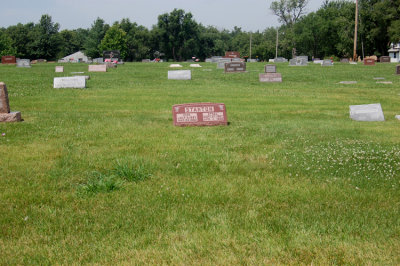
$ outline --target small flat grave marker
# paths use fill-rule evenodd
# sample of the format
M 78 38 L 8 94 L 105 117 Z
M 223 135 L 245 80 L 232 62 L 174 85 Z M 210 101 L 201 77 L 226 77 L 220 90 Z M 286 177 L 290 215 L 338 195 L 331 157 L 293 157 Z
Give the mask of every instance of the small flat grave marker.
M 190 64 L 190 67 L 199 68 L 201 68 L 201 65 L 199 64 Z
M 353 65 L 357 65 L 357 62 L 350 62 L 349 64 Z
M 13 112 L 10 111 L 9 101 L 7 88 L 5 83 L 1 82 L 0 83 L 0 122 L 17 122 L 22 120 L 21 117 L 21 113 L 17 111 Z
M 62 88 L 85 88 L 86 86 L 86 78 L 83 76 L 77 76 L 73 77 L 60 77 L 54 78 L 53 87 L 57 89 Z
M 183 66 L 179 64 L 172 64 L 168 67 L 175 68 L 180 68 Z
M 191 70 L 177 70 L 173 71 L 168 71 L 168 79 L 171 80 L 191 80 Z
M 259 76 L 259 81 L 262 82 L 282 82 L 282 78 L 281 73 L 260 73 Z
M 225 73 L 229 73 L 244 72 L 246 71 L 246 64 L 243 62 L 227 62 L 229 63 L 225 63 Z
M 390 81 L 378 81 L 375 83 L 380 84 L 392 84 L 392 82 Z
M 339 84 L 355 84 L 358 82 L 356 81 L 340 81 Z
M 71 72 L 71 74 L 84 74 L 86 72 Z
M 174 125 L 177 126 L 209 126 L 226 125 L 228 124 L 227 120 L 226 109 L 225 104 L 221 103 L 190 103 L 188 104 L 182 104 L 174 105 L 172 109 Z
M 377 80 L 383 80 L 386 78 L 382 77 L 375 77 L 372 79 Z
M 57 73 L 61 73 L 64 72 L 64 67 L 62 66 L 56 66 L 55 69 L 56 74 Z
M 375 65 L 375 60 L 371 58 L 365 58 L 364 61 L 364 65 L 372 66 Z
M 107 66 L 105 65 L 89 65 L 88 68 L 88 72 L 107 72 Z
M 357 121 L 385 121 L 385 120 L 381 105 L 380 103 L 375 103 L 377 104 L 354 105 L 350 105 L 350 118 Z
M 265 69 L 264 67 L 265 73 L 276 73 L 276 65 L 265 65 Z
M 18 60 L 17 61 L 17 67 L 27 68 L 31 68 L 30 61 L 30 59 L 20 59 Z

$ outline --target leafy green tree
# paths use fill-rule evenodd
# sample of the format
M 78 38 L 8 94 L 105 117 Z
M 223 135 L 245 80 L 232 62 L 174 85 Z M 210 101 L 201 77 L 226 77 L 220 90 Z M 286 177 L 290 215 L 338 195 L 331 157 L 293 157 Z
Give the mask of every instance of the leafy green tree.
M 16 53 L 16 48 L 15 48 L 12 40 L 7 34 L 5 31 L 6 30 L 0 30 L 0 56 L 11 55 L 15 55 Z
M 30 51 L 30 56 L 34 58 L 41 58 L 49 60 L 53 60 L 56 59 L 56 56 L 59 51 L 61 43 L 61 40 L 58 32 L 59 28 L 59 24 L 52 22 L 52 17 L 46 14 L 41 16 L 41 18 L 39 23 L 34 26 L 33 30 L 28 35 L 32 41 L 28 46 Z
M 119 50 L 120 52 L 120 57 L 124 60 L 127 55 L 128 50 L 127 43 L 127 35 L 125 31 L 121 29 L 119 25 L 115 24 L 107 31 L 100 45 L 100 50 L 101 52 L 105 50 Z
M 92 25 L 92 26 L 89 30 L 87 37 L 84 44 L 84 47 L 86 55 L 92 58 L 102 57 L 102 51 L 100 48 L 100 44 L 104 37 L 108 29 L 110 28 L 108 24 L 105 24 L 104 20 L 100 18 L 97 18 Z
M 276 16 L 278 16 L 279 21 L 285 25 L 290 26 L 294 25 L 305 12 L 305 8 L 308 2 L 308 0 L 280 0 L 276 1 L 273 1 L 270 6 L 270 8 Z
M 33 37 L 30 33 L 34 31 L 34 23 L 28 23 L 24 25 L 20 23 L 16 25 L 11 26 L 6 29 L 7 35 L 11 38 L 13 42 L 13 46 L 16 48 L 16 52 L 15 56 L 17 57 L 24 58 L 31 58 L 31 52 L 29 49 L 29 44 L 33 42 Z
M 61 47 L 58 57 L 58 58 L 62 58 L 63 57 L 81 50 L 83 50 L 84 46 L 85 39 L 87 35 L 88 30 L 80 29 L 76 29 L 78 30 L 64 30 L 60 32 L 60 36 L 62 44 Z
M 176 61 L 190 58 L 199 53 L 199 28 L 197 23 L 193 19 L 191 13 L 186 13 L 180 9 L 175 9 L 170 13 L 163 14 L 158 17 L 158 22 L 156 31 L 160 38 L 160 49 L 166 54 L 167 58 L 172 58 Z
M 129 19 L 126 18 L 121 20 L 119 24 L 121 29 L 127 33 L 127 53 L 126 60 L 130 61 L 134 61 L 139 60 L 146 58 L 150 58 L 151 56 L 150 37 L 151 39 L 150 33 L 148 29 L 142 26 L 138 26 L 137 23 L 131 23 Z

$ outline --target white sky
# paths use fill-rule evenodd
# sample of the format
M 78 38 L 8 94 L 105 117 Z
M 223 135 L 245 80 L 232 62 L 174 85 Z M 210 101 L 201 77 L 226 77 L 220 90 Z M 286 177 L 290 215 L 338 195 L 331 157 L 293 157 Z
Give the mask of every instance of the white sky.
M 62 29 L 90 28 L 97 17 L 104 19 L 106 23 L 111 24 L 124 18 L 129 18 L 131 21 L 149 28 L 156 24 L 158 15 L 171 12 L 175 8 L 179 8 L 192 13 L 195 21 L 206 26 L 211 25 L 215 26 L 219 29 L 225 29 L 232 30 L 234 26 L 240 27 L 246 31 L 262 31 L 268 27 L 279 25 L 277 18 L 268 8 L 273 0 L 151 0 L 0 0 L 0 8 L 1 12 L 0 21 L 0 27 L 6 27 L 20 23 L 24 24 L 30 22 L 38 23 L 42 14 L 49 14 L 52 18 L 53 22 L 59 23 Z M 307 7 L 308 12 L 317 10 L 322 4 L 324 0 L 309 0 Z

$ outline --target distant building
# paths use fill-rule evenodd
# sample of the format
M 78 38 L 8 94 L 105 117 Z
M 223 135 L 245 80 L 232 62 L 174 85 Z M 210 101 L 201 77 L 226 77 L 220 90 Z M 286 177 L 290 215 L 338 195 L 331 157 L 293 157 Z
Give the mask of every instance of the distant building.
M 389 55 L 391 59 L 391 62 L 400 62 L 399 57 L 400 59 L 400 43 L 395 44 L 393 43 L 392 42 L 390 49 L 388 51 Z
M 89 59 L 83 52 L 79 51 L 75 53 L 67 56 L 57 61 L 60 63 L 67 63 L 69 62 L 74 63 L 78 63 L 82 62 L 87 63 L 89 62 Z

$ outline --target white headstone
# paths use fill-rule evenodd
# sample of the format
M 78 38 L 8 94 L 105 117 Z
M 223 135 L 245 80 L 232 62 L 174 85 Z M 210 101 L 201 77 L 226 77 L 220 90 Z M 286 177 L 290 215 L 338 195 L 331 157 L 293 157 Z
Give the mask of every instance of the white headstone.
M 55 68 L 55 72 L 60 73 L 60 72 L 64 72 L 64 67 L 62 66 L 56 66 Z
M 18 59 L 17 62 L 17 67 L 31 68 L 29 67 L 31 67 L 30 63 L 30 59 Z
M 380 103 L 375 103 L 377 104 L 356 105 L 351 105 L 350 108 L 350 118 L 357 121 L 385 121 L 385 120 L 381 105 Z
M 177 70 L 173 71 L 168 71 L 168 79 L 175 80 L 191 80 L 191 70 Z
M 53 87 L 58 89 L 59 88 L 85 88 L 86 86 L 86 80 L 85 76 L 76 76 L 74 77 L 60 77 L 54 78 L 54 80 Z
M 107 72 L 107 65 L 89 65 L 88 70 L 88 72 Z
M 168 67 L 175 68 L 179 68 L 183 66 L 179 64 L 178 64 L 172 64 Z
M 200 68 L 202 66 L 199 64 L 190 64 L 190 67 Z

